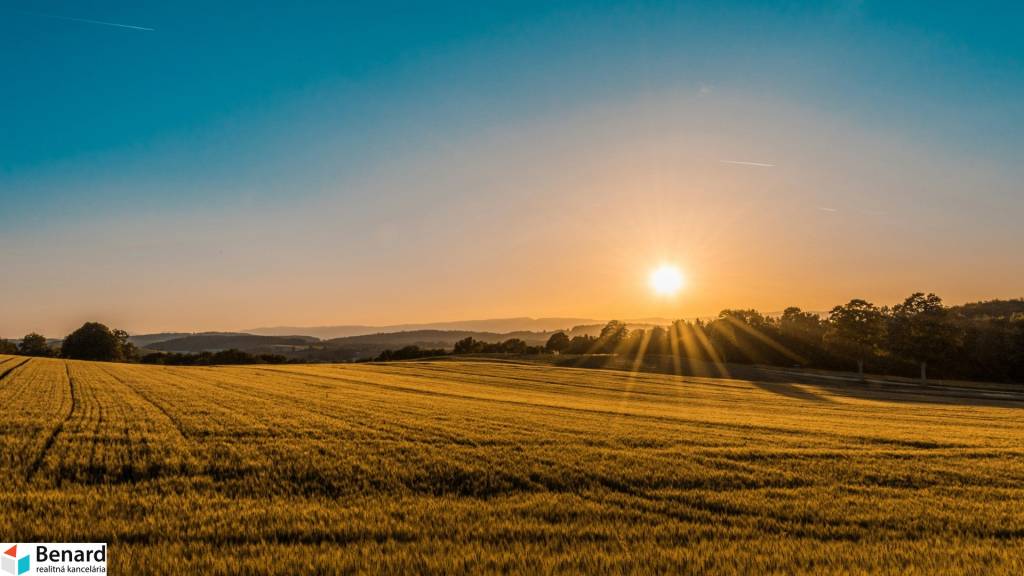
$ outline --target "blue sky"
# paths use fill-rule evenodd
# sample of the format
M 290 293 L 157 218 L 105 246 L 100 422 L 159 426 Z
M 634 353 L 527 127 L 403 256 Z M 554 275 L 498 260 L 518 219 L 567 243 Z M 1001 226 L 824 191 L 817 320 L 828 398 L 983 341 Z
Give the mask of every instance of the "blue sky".
M 345 274 L 320 271 L 314 261 L 289 256 L 313 242 L 350 253 L 382 248 L 381 259 L 398 264 L 418 257 L 408 241 L 374 247 L 365 240 L 384 229 L 415 230 L 433 203 L 476 207 L 460 223 L 503 209 L 511 192 L 490 190 L 503 162 L 531 153 L 530 135 L 494 144 L 521 129 L 548 143 L 568 134 L 563 147 L 546 151 L 543 170 L 519 167 L 513 174 L 531 173 L 533 189 L 558 181 L 559 167 L 586 164 L 587 133 L 596 123 L 621 121 L 610 140 L 627 133 L 654 155 L 666 152 L 661 128 L 714 100 L 703 134 L 731 159 L 772 161 L 818 137 L 816 123 L 799 126 L 803 118 L 838 127 L 824 146 L 843 150 L 849 166 L 873 149 L 872 139 L 937 160 L 951 173 L 916 192 L 915 203 L 948 204 L 908 233 L 923 243 L 935 223 L 956 216 L 956 186 L 993 211 L 953 233 L 971 239 L 992 230 L 1003 242 L 1021 240 L 999 216 L 1020 208 L 1020 161 L 1024 156 L 1024 9 L 1018 6 L 872 2 L 696 3 L 305 3 L 282 6 L 261 3 L 5 2 L 0 3 L 0 68 L 6 81 L 0 96 L 0 267 L 35 271 L 40 259 L 64 269 L 94 258 L 101 272 L 81 271 L 94 295 L 66 305 L 71 288 L 31 297 L 32 284 L 53 279 L 44 273 L 0 288 L 0 297 L 23 304 L 24 316 L 0 328 L 0 334 L 34 327 L 57 332 L 80 316 L 115 311 L 103 298 L 110 275 L 155 277 L 141 259 L 175 260 L 176 253 L 204 254 L 209 263 L 176 262 L 182 275 L 202 284 L 213 269 L 231 276 L 209 280 L 211 293 L 273 283 L 250 268 L 260 253 L 295 274 L 294 297 L 307 285 L 352 287 Z M 416 277 L 430 295 L 407 308 L 307 310 L 282 305 L 266 318 L 244 317 L 245 307 L 216 320 L 220 329 L 267 323 L 431 320 L 497 314 L 676 313 L 623 298 L 573 311 L 529 297 L 505 307 L 457 306 L 442 297 L 450 271 Z M 857 183 L 856 174 L 899 171 L 880 157 L 829 183 L 828 207 L 885 201 Z M 203 310 L 225 303 L 212 299 L 173 327 L 167 317 L 146 318 L 142 304 L 118 320 L 132 328 L 207 328 Z M 219 255 L 247 230 L 273 231 L 283 251 Z M 341 258 L 338 265 L 366 277 L 391 278 L 379 263 Z M 780 186 L 802 199 L 821 183 L 790 175 Z M 968 287 L 951 284 L 946 293 L 958 298 L 994 297 L 987 284 Z M 1013 263 L 1008 246 L 974 246 L 995 251 L 992 271 Z M 128 282 L 151 300 L 166 296 L 160 282 Z M 511 230 L 535 228 L 538 222 L 513 212 L 501 222 Z M 710 298 L 693 302 L 686 312 L 711 313 L 727 302 Z M 117 240 L 123 242 L 123 264 L 96 256 Z M 344 230 L 321 222 L 327 205 L 344 214 Z M 431 235 L 437 245 L 467 240 L 456 233 Z M 456 268 L 474 270 L 476 255 L 457 257 Z M 132 245 L 149 230 L 167 242 Z M 585 184 L 561 193 L 586 203 Z M 893 286 L 866 297 L 889 299 L 901 288 Z M 476 174 L 460 158 L 496 168 Z M 1003 286 L 1006 292 L 1024 292 L 1019 276 Z M 917 179 L 910 166 L 889 183 Z M 378 291 L 370 281 L 349 300 Z M 752 292 L 746 305 L 773 306 Z M 435 217 L 438 230 L 451 231 L 446 215 Z M 525 271 L 529 260 L 510 260 L 509 268 Z M 140 30 L 71 19 L 153 28 Z M 858 132 L 847 140 L 843 126 Z

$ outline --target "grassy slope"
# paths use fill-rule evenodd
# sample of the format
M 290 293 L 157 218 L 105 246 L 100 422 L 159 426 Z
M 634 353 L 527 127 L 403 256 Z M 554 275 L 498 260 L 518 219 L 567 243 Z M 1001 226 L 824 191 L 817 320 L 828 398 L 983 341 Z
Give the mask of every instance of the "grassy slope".
M 384 365 L 175 368 L 0 357 L 0 402 L 0 462 L 3 468 L 0 531 L 22 541 L 109 541 L 112 573 L 266 571 L 287 574 L 342 571 L 346 569 L 451 573 L 490 570 L 598 572 L 617 571 L 837 572 L 880 571 L 1022 573 L 1024 558 L 1024 403 L 901 395 L 850 386 L 789 385 L 484 362 L 403 363 Z

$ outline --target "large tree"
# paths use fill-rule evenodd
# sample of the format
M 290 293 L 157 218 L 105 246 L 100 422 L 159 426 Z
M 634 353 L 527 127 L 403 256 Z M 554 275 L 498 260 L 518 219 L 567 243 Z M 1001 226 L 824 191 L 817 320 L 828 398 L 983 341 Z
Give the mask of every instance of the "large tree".
M 20 354 L 28 356 L 51 356 L 53 352 L 49 345 L 45 337 L 37 333 L 30 333 L 23 338 L 18 348 Z
M 778 320 L 777 327 L 780 340 L 784 347 L 802 357 L 806 363 L 813 364 L 820 363 L 828 357 L 824 350 L 824 337 L 827 330 L 827 325 L 818 314 L 803 311 L 797 307 L 787 307 Z
M 797 307 L 787 307 L 779 319 L 778 327 L 781 334 L 791 340 L 815 344 L 820 344 L 824 334 L 826 326 L 818 314 L 803 311 Z
M 711 341 L 725 360 L 730 362 L 775 364 L 793 362 L 795 355 L 781 347 L 776 340 L 777 331 L 771 319 L 753 309 L 727 309 L 721 311 L 718 317 L 707 326 Z
M 61 355 L 66 358 L 103 361 L 117 361 L 122 360 L 124 351 L 122 347 L 127 335 L 120 331 L 113 331 L 103 324 L 95 322 L 88 322 L 65 338 L 61 351 Z
M 951 321 L 948 309 L 943 306 L 941 298 L 931 293 L 926 295 L 919 292 L 913 294 L 894 307 L 889 318 L 888 339 L 890 350 L 900 357 L 919 363 L 921 380 L 927 382 L 927 367 L 929 362 L 934 363 L 955 351 L 962 339 L 960 329 Z
M 834 307 L 828 316 L 829 328 L 826 334 L 827 340 L 845 354 L 856 359 L 859 378 L 864 379 L 864 360 L 874 354 L 882 341 L 885 329 L 884 316 L 881 310 L 871 303 L 861 299 L 854 299 L 844 305 Z
M 628 337 L 629 333 L 627 325 L 623 322 L 616 320 L 610 320 L 602 329 L 598 338 L 599 350 L 608 353 L 614 353 L 620 344 Z
M 545 349 L 550 352 L 560 353 L 566 350 L 570 344 L 570 338 L 563 332 L 556 332 L 551 335 L 545 345 Z

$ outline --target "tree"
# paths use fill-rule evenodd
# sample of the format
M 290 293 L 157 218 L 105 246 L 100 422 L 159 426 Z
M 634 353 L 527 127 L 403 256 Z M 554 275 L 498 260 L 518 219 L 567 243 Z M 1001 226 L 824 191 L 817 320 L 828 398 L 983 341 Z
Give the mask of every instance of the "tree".
M 943 306 L 941 298 L 932 293 L 926 295 L 918 292 L 905 299 L 903 303 L 894 306 L 889 321 L 888 334 L 889 348 L 899 356 L 919 363 L 922 383 L 927 381 L 927 363 L 940 360 L 953 352 L 962 340 L 960 330 L 950 321 L 948 310 Z
M 64 339 L 61 351 L 62 357 L 76 359 L 106 361 L 117 361 L 123 359 L 122 343 L 117 334 L 101 323 L 88 322 Z
M 524 354 L 527 352 L 528 346 L 525 341 L 518 338 L 511 338 L 501 343 L 500 347 L 500 351 L 505 353 L 520 354 Z
M 550 352 L 556 353 L 560 353 L 566 350 L 570 344 L 570 338 L 563 332 L 557 332 L 552 334 L 545 345 L 545 349 Z
M 464 354 L 477 353 L 481 351 L 482 345 L 483 343 L 477 341 L 471 337 L 466 337 L 456 342 L 453 350 L 453 354 Z
M 6 354 L 11 355 L 18 354 L 18 346 L 12 342 L 5 339 L 0 339 L 0 354 Z
M 588 354 L 593 352 L 596 345 L 596 338 L 589 335 L 579 335 L 573 337 L 570 341 L 569 345 L 565 351 L 572 354 Z
M 864 359 L 876 352 L 883 337 L 885 328 L 883 314 L 876 306 L 862 299 L 854 299 L 845 305 L 833 307 L 829 317 L 829 329 L 826 335 L 827 341 L 833 344 L 841 350 L 856 358 L 860 378 L 864 379 Z
M 115 329 L 111 332 L 117 340 L 121 353 L 121 360 L 130 362 L 137 360 L 139 355 L 137 347 L 129 341 L 130 336 L 125 330 Z
M 708 325 L 709 337 L 721 357 L 731 362 L 775 364 L 787 363 L 794 355 L 783 349 L 776 340 L 776 329 L 771 319 L 752 309 L 727 309 L 720 312 L 718 318 Z
M 821 341 L 825 330 L 821 318 L 816 313 L 804 312 L 799 307 L 788 307 L 783 312 L 778 325 L 780 333 L 789 338 L 800 341 Z
M 660 326 L 654 326 L 648 333 L 645 354 L 653 356 L 664 355 L 671 353 L 668 330 Z
M 25 336 L 18 347 L 20 354 L 28 356 L 52 356 L 52 350 L 48 344 L 45 337 L 37 333 L 30 333 Z
M 824 337 L 827 327 L 818 314 L 803 311 L 797 307 L 790 307 L 785 309 L 777 324 L 778 334 L 784 346 L 802 356 L 810 363 L 820 363 L 827 358 L 824 348 Z
M 621 342 L 628 336 L 629 331 L 625 323 L 617 320 L 610 320 L 602 329 L 598 338 L 599 346 L 601 351 L 609 353 L 613 353 Z

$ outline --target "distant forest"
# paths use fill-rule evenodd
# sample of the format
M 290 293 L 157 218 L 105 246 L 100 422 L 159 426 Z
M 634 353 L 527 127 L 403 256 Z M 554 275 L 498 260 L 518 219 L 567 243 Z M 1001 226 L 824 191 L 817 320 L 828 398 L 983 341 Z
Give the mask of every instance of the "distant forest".
M 1024 299 L 998 300 L 948 307 L 934 294 L 915 293 L 893 307 L 881 307 L 856 298 L 823 316 L 792 307 L 777 315 L 766 315 L 752 309 L 727 309 L 711 320 L 679 320 L 666 327 L 632 328 L 620 321 L 607 322 L 597 335 L 554 332 L 542 346 L 543 338 L 530 343 L 522 338 L 538 333 L 520 333 L 503 341 L 489 342 L 466 336 L 450 348 L 410 345 L 382 351 L 372 360 L 389 361 L 448 355 L 483 354 L 522 355 L 555 354 L 567 356 L 610 355 L 638 360 L 669 357 L 684 358 L 705 362 L 817 368 L 909 376 L 1024 382 Z M 58 350 L 41 334 L 27 334 L 19 344 L 0 339 L 0 353 L 79 359 L 185 365 L 280 363 L 317 359 L 307 355 L 316 350 L 295 351 L 303 357 L 229 349 L 196 353 L 140 352 L 125 332 L 90 321 L 64 339 Z M 289 344 L 304 344 L 299 338 Z
M 562 331 L 551 336 L 545 346 L 527 346 L 522 340 L 512 339 L 499 343 L 486 343 L 467 338 L 455 344 L 452 354 L 504 353 L 509 354 L 554 353 L 580 355 L 604 354 L 639 358 L 673 356 L 708 362 L 818 368 L 910 376 L 1024 382 L 1024 299 L 998 300 L 948 307 L 934 294 L 915 293 L 893 307 L 880 307 L 859 298 L 832 309 L 826 317 L 791 306 L 777 316 L 769 316 L 752 309 L 725 309 L 714 320 L 676 321 L 671 326 L 632 330 L 622 321 L 609 321 L 597 336 L 580 335 L 570 338 Z M 445 354 L 445 350 L 422 350 L 413 346 L 383 352 L 376 360 L 393 360 Z

